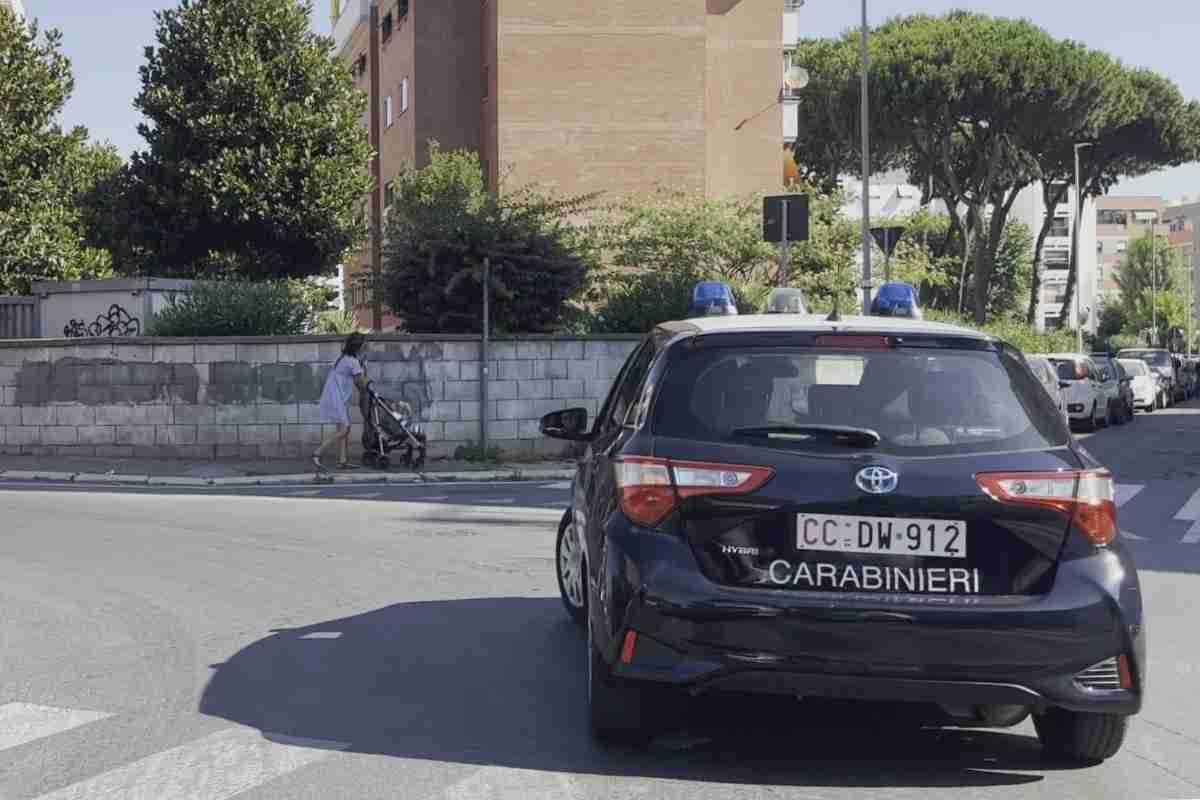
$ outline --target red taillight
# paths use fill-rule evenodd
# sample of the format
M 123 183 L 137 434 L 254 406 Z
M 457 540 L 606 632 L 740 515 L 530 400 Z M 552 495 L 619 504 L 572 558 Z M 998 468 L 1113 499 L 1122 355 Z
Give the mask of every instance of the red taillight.
M 1100 546 L 1109 544 L 1118 534 L 1112 475 L 1105 471 L 1087 470 L 1035 473 L 984 473 L 976 476 L 980 487 L 997 501 L 1015 504 L 1051 508 L 1071 517 L 1072 524 L 1093 543 Z
M 631 664 L 633 660 L 636 643 L 637 635 L 635 631 L 629 630 L 625 635 L 620 653 L 620 661 L 624 664 Z
M 816 336 L 815 345 L 819 347 L 863 349 L 883 349 L 889 346 L 888 338 L 884 336 L 866 335 L 826 335 Z
M 703 495 L 750 493 L 762 487 L 775 473 L 770 467 L 719 464 L 638 457 L 615 459 L 614 468 L 622 512 L 637 524 L 652 527 L 661 523 L 681 499 Z
M 1129 690 L 1134 689 L 1131 671 L 1127 655 L 1120 655 L 1117 660 L 1119 684 L 1121 689 Z

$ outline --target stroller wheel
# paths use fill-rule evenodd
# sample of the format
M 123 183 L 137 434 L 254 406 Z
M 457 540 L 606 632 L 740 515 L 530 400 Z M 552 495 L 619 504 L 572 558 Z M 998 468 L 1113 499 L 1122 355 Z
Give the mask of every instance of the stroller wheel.
M 390 459 L 387 457 L 379 457 L 376 462 L 378 467 L 383 470 L 387 470 L 390 466 Z
M 378 458 L 377 454 L 368 451 L 363 453 L 363 463 L 368 466 L 372 466 L 376 464 Z

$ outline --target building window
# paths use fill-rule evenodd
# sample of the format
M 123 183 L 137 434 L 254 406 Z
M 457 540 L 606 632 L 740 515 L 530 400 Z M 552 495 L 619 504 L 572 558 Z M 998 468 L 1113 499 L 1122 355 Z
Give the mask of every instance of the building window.
M 410 8 L 410 4 L 409 0 L 399 0 L 397 4 L 397 14 L 399 19 L 403 20 L 408 16 Z
M 1157 213 L 1153 211 L 1134 211 L 1134 220 L 1139 224 L 1147 225 L 1155 223 L 1157 220 Z
M 1097 212 L 1097 224 L 1104 225 L 1115 225 L 1124 226 L 1127 224 L 1128 216 L 1127 212 L 1123 210 L 1109 209 L 1099 209 Z
M 1127 252 L 1128 244 L 1127 240 L 1119 240 L 1116 244 L 1116 253 L 1123 253 Z
M 391 38 L 393 30 L 393 20 L 392 13 L 388 12 L 383 18 L 381 24 L 381 37 L 383 43 L 387 43 Z
M 367 70 L 368 62 L 366 53 L 361 53 L 351 67 L 351 73 L 356 79 L 366 74 Z
M 400 113 L 403 114 L 409 109 L 409 82 L 408 78 L 405 78 L 401 81 L 399 90 L 400 98 Z
M 1097 254 L 1100 255 L 1104 253 L 1104 248 L 1103 241 L 1097 240 Z
M 1051 249 L 1049 248 L 1044 251 L 1043 258 L 1043 262 L 1047 268 L 1066 268 L 1069 263 L 1069 250 L 1062 248 L 1057 248 Z
M 391 95 L 384 97 L 384 115 L 385 127 L 389 128 L 393 125 L 394 121 L 392 102 Z
M 1056 218 L 1052 220 L 1049 232 L 1049 236 L 1056 237 L 1065 237 L 1069 236 L 1069 226 L 1067 218 Z

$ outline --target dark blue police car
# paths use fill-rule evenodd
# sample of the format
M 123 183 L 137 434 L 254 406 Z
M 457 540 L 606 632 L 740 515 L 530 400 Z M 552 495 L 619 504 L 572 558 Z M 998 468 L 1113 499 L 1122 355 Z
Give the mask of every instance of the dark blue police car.
M 1140 710 L 1144 689 L 1145 637 L 1137 571 L 1118 533 L 1111 474 L 1072 438 L 1064 420 L 1018 351 L 995 338 L 953 326 L 874 316 L 831 321 L 812 316 L 766 315 L 704 318 L 658 326 L 629 357 L 595 421 L 579 408 L 545 416 L 544 434 L 583 443 L 572 500 L 559 531 L 556 564 L 565 609 L 588 629 L 590 725 L 601 738 L 637 740 L 654 735 L 692 694 L 730 692 L 926 703 L 948 722 L 978 726 L 1013 726 L 1031 714 L 1045 749 L 1072 760 L 1097 761 L 1118 752 L 1129 716 Z

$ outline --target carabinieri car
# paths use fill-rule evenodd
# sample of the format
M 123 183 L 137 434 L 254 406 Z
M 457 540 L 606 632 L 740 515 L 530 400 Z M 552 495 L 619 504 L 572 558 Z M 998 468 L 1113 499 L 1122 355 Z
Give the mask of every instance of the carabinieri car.
M 587 626 L 590 726 L 604 740 L 645 741 L 671 722 L 692 694 L 729 692 L 925 703 L 952 724 L 1011 727 L 1031 714 L 1044 748 L 1060 757 L 1093 763 L 1115 754 L 1144 693 L 1145 638 L 1138 572 L 1118 533 L 1112 476 L 1071 435 L 1059 411 L 1016 349 L 994 338 L 964 328 L 895 318 L 766 315 L 699 319 L 661 325 L 629 355 L 594 423 L 583 408 L 554 412 L 541 421 L 545 435 L 582 443 L 571 504 L 560 525 L 555 559 L 563 602 L 570 616 Z

